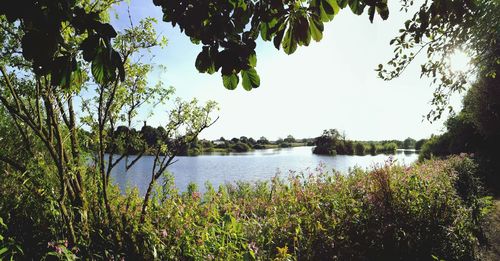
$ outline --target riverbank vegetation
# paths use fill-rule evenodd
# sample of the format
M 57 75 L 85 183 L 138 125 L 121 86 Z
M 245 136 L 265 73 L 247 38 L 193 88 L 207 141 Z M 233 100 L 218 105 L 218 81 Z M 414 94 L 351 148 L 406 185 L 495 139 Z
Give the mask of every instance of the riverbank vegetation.
M 395 140 L 373 141 L 358 141 L 348 140 L 345 135 L 334 129 L 327 130 L 324 130 L 322 135 L 314 139 L 314 144 L 315 146 L 313 150 L 313 154 L 330 155 L 334 156 L 337 155 L 365 155 L 372 154 L 370 155 L 383 154 L 394 154 L 398 148 L 409 150 L 413 150 L 417 149 L 417 141 L 411 138 L 408 138 L 403 141 Z
M 492 191 L 500 192 L 500 165 L 498 147 L 500 143 L 500 77 L 492 78 L 482 74 L 478 80 L 468 91 L 463 100 L 463 108 L 459 113 L 448 118 L 446 122 L 446 130 L 443 134 L 432 136 L 428 141 L 423 144 L 420 154 L 420 159 L 427 159 L 435 157 L 443 157 L 449 155 L 461 153 L 473 153 L 474 155 L 481 164 L 482 169 L 481 176 L 486 184 L 490 187 Z M 496 63 L 495 68 L 496 71 L 500 71 L 500 64 Z M 500 53 L 500 49 L 496 50 Z
M 261 137 L 257 140 L 251 137 L 242 136 L 239 138 L 226 139 L 222 136 L 217 140 L 213 140 L 199 139 L 197 136 L 188 141 L 183 142 L 179 141 L 177 147 L 178 152 L 177 155 L 182 156 L 195 156 L 200 154 L 216 152 L 220 153 L 241 152 L 245 152 L 258 149 L 285 148 L 312 145 L 313 139 L 304 139 L 296 140 L 292 135 L 288 135 L 284 140 L 280 138 L 275 141 L 270 141 L 265 137 Z M 160 143 L 164 144 L 170 142 L 165 128 L 161 126 L 155 128 L 144 123 L 143 127 L 139 130 L 125 126 L 119 126 L 112 132 L 116 141 L 114 146 L 107 149 L 107 153 L 124 153 L 130 155 L 154 155 L 155 151 L 154 149 L 156 144 Z M 86 137 L 92 137 L 92 133 L 83 131 L 82 135 Z M 117 148 L 120 144 L 125 144 L 128 143 L 127 147 Z M 95 148 L 88 148 L 91 150 L 95 150 Z
M 429 161 L 410 167 L 401 167 L 390 162 L 369 171 L 356 169 L 348 174 L 326 173 L 320 168 L 309 172 L 293 173 L 286 179 L 277 177 L 272 180 L 254 184 L 240 183 L 213 188 L 207 183 L 207 192 L 203 195 L 198 192 L 195 185 L 191 185 L 186 192 L 180 193 L 172 187 L 172 180 L 168 179 L 155 190 L 149 202 L 150 207 L 145 219 L 141 222 L 141 200 L 135 188 L 122 195 L 115 186 L 110 186 L 110 208 L 113 213 L 112 220 L 103 219 L 97 206 L 89 208 L 86 241 L 76 244 L 67 242 L 60 214 L 54 210 L 54 202 L 50 200 L 38 201 L 46 195 L 22 185 L 16 176 L 1 175 L 0 208 L 8 211 L 2 213 L 4 226 L 0 227 L 0 233 L 3 237 L 2 246 L 8 250 L 3 257 L 13 256 L 17 258 L 32 259 L 54 256 L 65 259 L 111 258 L 176 260 L 183 259 L 256 259 L 260 260 L 321 259 L 334 256 L 340 259 L 387 259 L 395 256 L 416 259 L 472 260 L 478 257 L 482 235 L 481 225 L 490 208 L 490 198 L 485 197 L 475 177 L 477 166 L 472 160 L 463 156 L 442 160 Z M 86 196 L 91 207 L 99 201 L 91 185 Z M 49 182 L 41 173 L 34 178 L 49 189 Z M 104 222 L 114 222 L 112 229 Z

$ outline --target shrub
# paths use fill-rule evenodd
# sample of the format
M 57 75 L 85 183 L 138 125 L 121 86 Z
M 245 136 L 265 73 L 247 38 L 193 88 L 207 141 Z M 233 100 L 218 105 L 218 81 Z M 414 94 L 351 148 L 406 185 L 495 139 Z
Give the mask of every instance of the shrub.
M 389 153 L 395 153 L 398 148 L 397 144 L 393 142 L 388 143 L 384 144 L 384 152 Z
M 250 148 L 246 143 L 238 142 L 237 143 L 231 146 L 232 150 L 236 151 L 237 152 L 246 152 L 250 150 Z
M 283 143 L 282 143 L 278 146 L 281 148 L 288 148 L 292 147 L 292 144 L 290 143 L 285 142 Z
M 121 259 L 200 260 L 220 259 L 225 260 L 265 260 L 280 259 L 323 260 L 328 259 L 351 260 L 392 260 L 396 257 L 402 260 L 429 260 L 434 256 L 439 259 L 452 260 L 470 260 L 475 258 L 481 231 L 481 223 L 490 206 L 489 198 L 482 196 L 480 185 L 475 176 L 477 165 L 471 160 L 463 156 L 442 160 L 426 161 L 410 167 L 393 165 L 389 162 L 370 171 L 355 169 L 346 174 L 307 172 L 293 174 L 286 179 L 277 176 L 269 181 L 252 183 L 240 182 L 214 188 L 207 183 L 205 194 L 198 193 L 196 185 L 189 185 L 187 190 L 181 194 L 175 189 L 171 178 L 165 179 L 164 184 L 155 189 L 146 220 L 140 223 L 141 198 L 136 190 L 127 191 L 123 196 L 116 186 L 109 190 L 112 209 L 118 222 L 110 230 L 105 224 L 102 213 L 92 213 L 89 217 L 90 242 L 78 246 L 79 252 L 72 246 L 67 246 L 57 233 L 48 233 L 57 229 L 60 223 L 41 212 L 30 212 L 31 218 L 48 227 L 37 234 L 36 239 L 42 247 L 26 246 L 24 259 L 38 259 L 46 255 L 75 255 L 83 259 Z M 21 219 L 3 219 L 10 229 L 12 225 L 22 232 Z M 12 237 L 30 238 L 25 234 L 6 231 L 2 235 Z M 16 193 L 2 193 L 0 203 L 10 200 Z M 89 204 L 94 204 L 96 191 L 88 191 Z M 32 205 L 19 205 L 17 211 L 26 208 Z
M 355 154 L 360 155 L 365 155 L 365 148 L 363 144 L 358 142 L 357 144 L 356 142 L 355 149 Z

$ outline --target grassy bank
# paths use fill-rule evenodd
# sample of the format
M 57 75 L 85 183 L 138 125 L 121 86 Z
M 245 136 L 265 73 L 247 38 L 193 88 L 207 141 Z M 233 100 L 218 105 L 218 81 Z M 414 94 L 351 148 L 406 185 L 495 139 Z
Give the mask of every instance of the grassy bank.
M 481 236 L 481 224 L 490 207 L 490 198 L 484 197 L 474 176 L 477 167 L 472 160 L 462 157 L 456 157 L 446 160 L 429 161 L 407 168 L 389 163 L 369 171 L 354 170 L 348 174 L 326 174 L 320 168 L 312 172 L 296 173 L 285 180 L 277 178 L 255 184 L 239 183 L 215 189 L 208 185 L 207 194 L 199 194 L 195 185 L 190 185 L 187 192 L 179 193 L 171 186 L 172 180 L 157 188 L 145 221 L 140 222 L 141 200 L 135 189 L 122 196 L 116 187 L 110 191 L 113 221 L 108 220 L 98 211 L 89 214 L 88 240 L 75 245 L 68 245 L 60 226 L 61 218 L 54 209 L 51 201 L 42 199 L 38 192 L 26 190 L 15 180 L 5 177 L 0 178 L 0 206 L 2 219 L 0 249 L 7 249 L 3 256 L 27 259 L 55 255 L 63 258 L 74 257 L 105 259 L 123 257 L 127 259 L 198 260 L 219 259 L 223 260 L 256 259 L 264 260 L 325 259 L 353 260 L 367 259 L 378 260 L 394 258 L 416 260 L 442 259 L 449 260 L 468 260 L 476 258 Z M 97 204 L 94 192 L 88 190 L 88 204 Z

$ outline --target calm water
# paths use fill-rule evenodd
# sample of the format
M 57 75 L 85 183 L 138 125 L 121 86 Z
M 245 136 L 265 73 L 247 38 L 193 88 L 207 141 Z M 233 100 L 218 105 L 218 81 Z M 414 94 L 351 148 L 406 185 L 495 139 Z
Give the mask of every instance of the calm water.
M 331 156 L 323 156 L 311 154 L 312 147 L 296 147 L 292 148 L 259 150 L 244 153 L 212 154 L 189 157 L 177 157 L 178 161 L 169 168 L 175 179 L 175 184 L 178 189 L 185 190 L 190 182 L 196 183 L 203 193 L 204 185 L 207 180 L 216 188 L 221 184 L 242 180 L 246 181 L 267 180 L 278 174 L 287 176 L 290 170 L 296 171 L 313 170 L 322 163 L 326 170 L 334 169 L 345 173 L 350 168 L 357 166 L 363 168 L 367 168 L 377 164 L 383 164 L 390 156 L 382 154 L 374 156 L 349 156 L 345 155 Z M 116 166 L 113 175 L 113 179 L 123 190 L 128 186 L 137 186 L 142 194 L 144 194 L 151 176 L 152 164 L 154 160 L 154 156 L 144 156 L 127 173 L 123 164 Z M 398 163 L 407 165 L 417 160 L 419 154 L 399 151 L 393 157 Z

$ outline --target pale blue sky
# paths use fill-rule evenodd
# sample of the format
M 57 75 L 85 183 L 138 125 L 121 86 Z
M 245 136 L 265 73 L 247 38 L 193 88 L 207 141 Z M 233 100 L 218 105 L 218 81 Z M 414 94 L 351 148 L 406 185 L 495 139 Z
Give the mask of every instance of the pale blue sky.
M 403 139 L 409 136 L 417 139 L 441 132 L 443 128 L 442 120 L 431 124 L 422 119 L 429 110 L 433 90 L 428 79 L 419 79 L 419 64 L 415 63 L 410 66 L 401 78 L 388 82 L 378 79 L 374 70 L 379 63 L 383 63 L 393 56 L 389 43 L 410 14 L 399 13 L 398 1 L 391 1 L 390 16 L 386 22 L 377 17 L 371 25 L 366 14 L 357 17 L 347 9 L 342 10 L 331 22 L 326 24 L 323 40 L 318 43 L 314 42 L 308 47 L 301 47 L 291 56 L 275 49 L 271 42 L 258 41 L 257 48 L 258 63 L 257 68 L 261 78 L 261 86 L 247 93 L 240 85 L 235 91 L 226 90 L 222 85 L 220 73 L 212 75 L 198 73 L 194 65 L 195 59 L 202 47 L 192 44 L 188 38 L 170 25 L 161 21 L 162 13 L 160 8 L 154 6 L 150 0 L 132 0 L 130 9 L 133 20 L 138 21 L 141 17 L 152 16 L 159 20 L 157 31 L 168 38 L 168 45 L 165 49 L 154 51 L 156 64 L 166 65 L 167 71 L 161 75 L 157 72 L 151 74 L 150 80 L 153 84 L 159 77 L 167 84 L 175 87 L 177 96 L 186 99 L 197 98 L 202 101 L 215 100 L 220 104 L 219 121 L 200 136 L 204 138 L 216 139 L 222 136 L 227 138 L 243 136 L 258 138 L 263 135 L 273 140 L 290 134 L 298 138 L 319 136 L 323 129 L 336 128 L 345 132 L 350 139 L 366 140 Z M 166 107 L 156 109 L 148 124 L 155 126 L 164 123 Z M 126 5 L 122 4 L 118 9 L 121 19 L 112 23 L 119 29 L 128 24 L 125 14 Z M 460 96 L 455 96 L 452 103 L 456 108 L 460 108 Z M 456 64 L 465 64 L 465 58 L 458 58 Z M 141 125 L 142 119 L 138 119 L 137 126 Z

